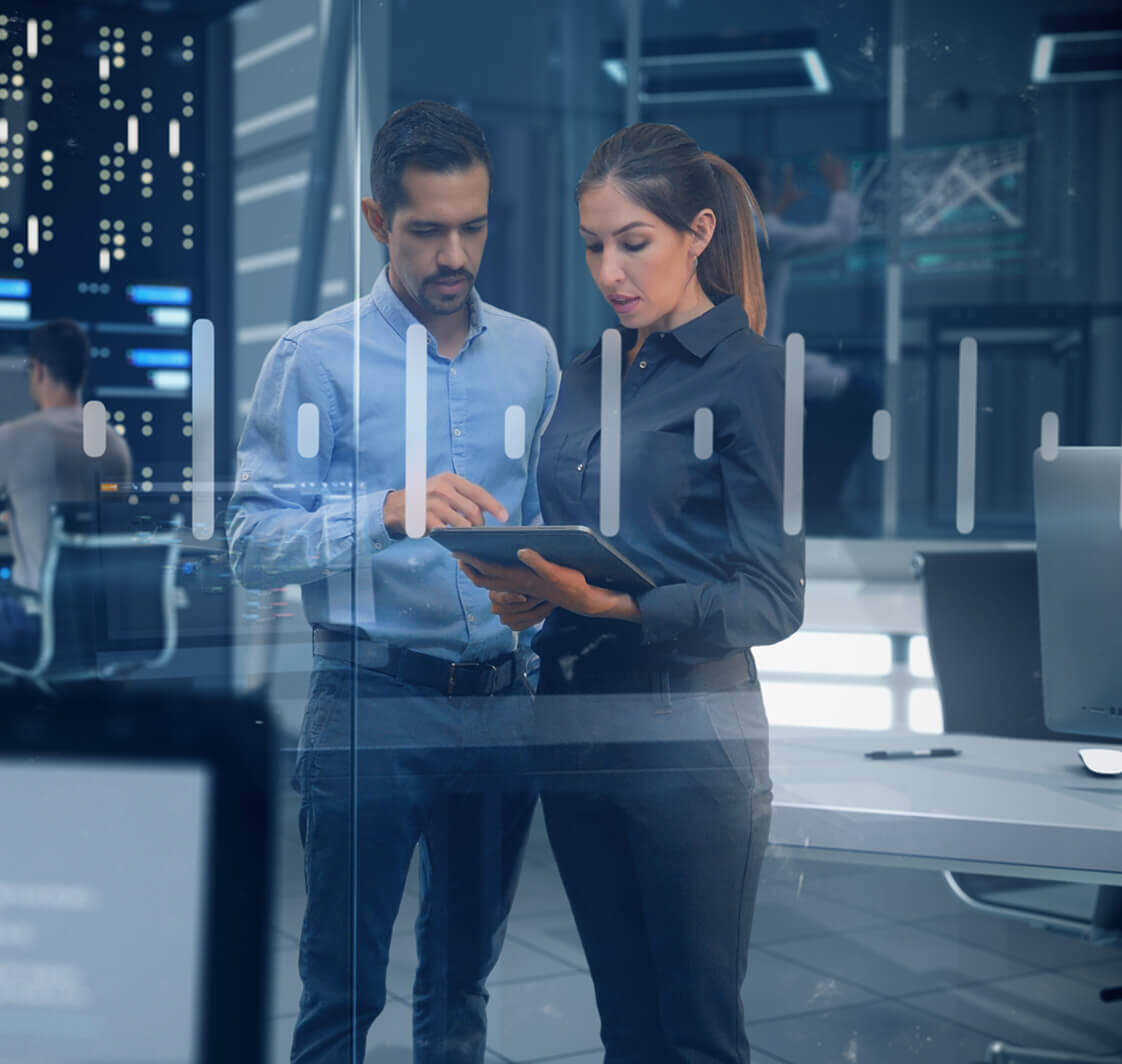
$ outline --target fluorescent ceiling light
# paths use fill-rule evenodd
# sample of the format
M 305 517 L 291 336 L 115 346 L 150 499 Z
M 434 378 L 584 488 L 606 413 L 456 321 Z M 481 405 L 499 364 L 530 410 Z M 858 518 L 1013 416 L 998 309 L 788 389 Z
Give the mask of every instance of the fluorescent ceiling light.
M 638 95 L 640 103 L 689 103 L 746 100 L 768 97 L 823 94 L 830 92 L 832 87 L 813 32 L 800 30 L 777 33 L 684 39 L 643 41 L 639 65 L 642 82 Z M 601 66 L 609 78 L 621 87 L 627 84 L 628 71 L 621 41 L 606 46 Z
M 1062 82 L 1110 80 L 1122 78 L 1122 15 L 1115 12 L 1103 13 L 1049 16 L 1044 18 L 1034 46 L 1031 68 L 1032 82 L 1039 84 Z

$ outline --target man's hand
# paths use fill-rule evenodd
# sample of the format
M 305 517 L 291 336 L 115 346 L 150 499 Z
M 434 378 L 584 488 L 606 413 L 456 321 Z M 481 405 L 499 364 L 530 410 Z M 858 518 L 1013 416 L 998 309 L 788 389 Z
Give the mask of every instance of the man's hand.
M 445 472 L 428 479 L 425 484 L 425 534 L 435 528 L 480 526 L 484 524 L 484 512 L 489 513 L 504 523 L 510 518 L 502 504 L 481 487 L 453 473 Z M 398 490 L 388 493 L 383 508 L 383 520 L 386 528 L 392 538 L 402 538 L 405 534 L 405 490 Z
M 535 599 L 523 594 L 514 592 L 490 591 L 492 610 L 504 625 L 517 632 L 536 625 L 555 609 L 555 604 L 543 600 Z
M 792 166 L 789 162 L 782 168 L 782 183 L 779 196 L 773 208 L 774 213 L 781 215 L 792 205 L 805 197 L 806 192 L 795 185 Z
M 511 593 L 525 597 L 528 604 L 537 603 L 529 612 L 532 616 L 545 604 L 552 604 L 584 616 L 618 619 L 639 622 L 640 614 L 635 600 L 628 594 L 590 585 L 581 571 L 551 563 L 532 550 L 524 548 L 517 553 L 522 565 L 507 566 L 486 562 L 468 555 L 457 554 L 461 569 L 473 583 L 490 591 Z
M 818 160 L 817 164 L 818 170 L 824 182 L 831 191 L 840 191 L 849 187 L 850 182 L 848 165 L 845 159 L 827 151 Z

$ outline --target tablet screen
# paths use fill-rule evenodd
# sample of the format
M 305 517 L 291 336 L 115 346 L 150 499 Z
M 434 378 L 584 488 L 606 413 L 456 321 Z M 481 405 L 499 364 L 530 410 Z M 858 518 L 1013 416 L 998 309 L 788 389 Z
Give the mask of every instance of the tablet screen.
M 586 526 L 484 526 L 469 528 L 434 529 L 429 535 L 450 551 L 471 555 L 487 561 L 510 565 L 518 564 L 517 551 L 524 547 L 532 548 L 549 561 L 581 571 L 591 584 L 638 592 L 655 586 L 654 581 L 620 551 Z

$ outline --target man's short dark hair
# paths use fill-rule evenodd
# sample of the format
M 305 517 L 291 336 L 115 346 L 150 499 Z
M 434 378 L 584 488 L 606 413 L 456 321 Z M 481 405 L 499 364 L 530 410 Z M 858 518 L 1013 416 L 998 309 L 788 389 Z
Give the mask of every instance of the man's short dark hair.
M 31 331 L 29 341 L 29 356 L 44 365 L 52 378 L 75 392 L 80 391 L 86 375 L 90 352 L 90 345 L 85 331 L 75 321 L 68 319 L 57 319 L 41 324 Z
M 483 132 L 476 122 L 455 107 L 435 101 L 421 100 L 395 111 L 380 129 L 374 143 L 370 168 L 371 193 L 375 201 L 381 205 L 388 227 L 395 212 L 406 200 L 401 178 L 409 166 L 440 173 L 466 169 L 480 162 L 486 167 L 490 179 L 493 172 L 492 161 Z

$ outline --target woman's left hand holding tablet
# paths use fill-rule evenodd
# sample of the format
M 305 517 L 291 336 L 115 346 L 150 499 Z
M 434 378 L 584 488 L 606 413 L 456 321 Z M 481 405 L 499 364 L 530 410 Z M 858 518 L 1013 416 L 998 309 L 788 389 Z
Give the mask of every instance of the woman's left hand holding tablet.
M 590 585 L 581 571 L 549 562 L 532 549 L 525 548 L 517 552 L 521 566 L 507 566 L 486 562 L 468 555 L 458 554 L 461 569 L 471 582 L 492 592 L 492 609 L 508 626 L 517 631 L 537 623 L 557 606 L 584 616 L 611 618 L 639 622 L 639 609 L 633 598 L 628 594 Z

